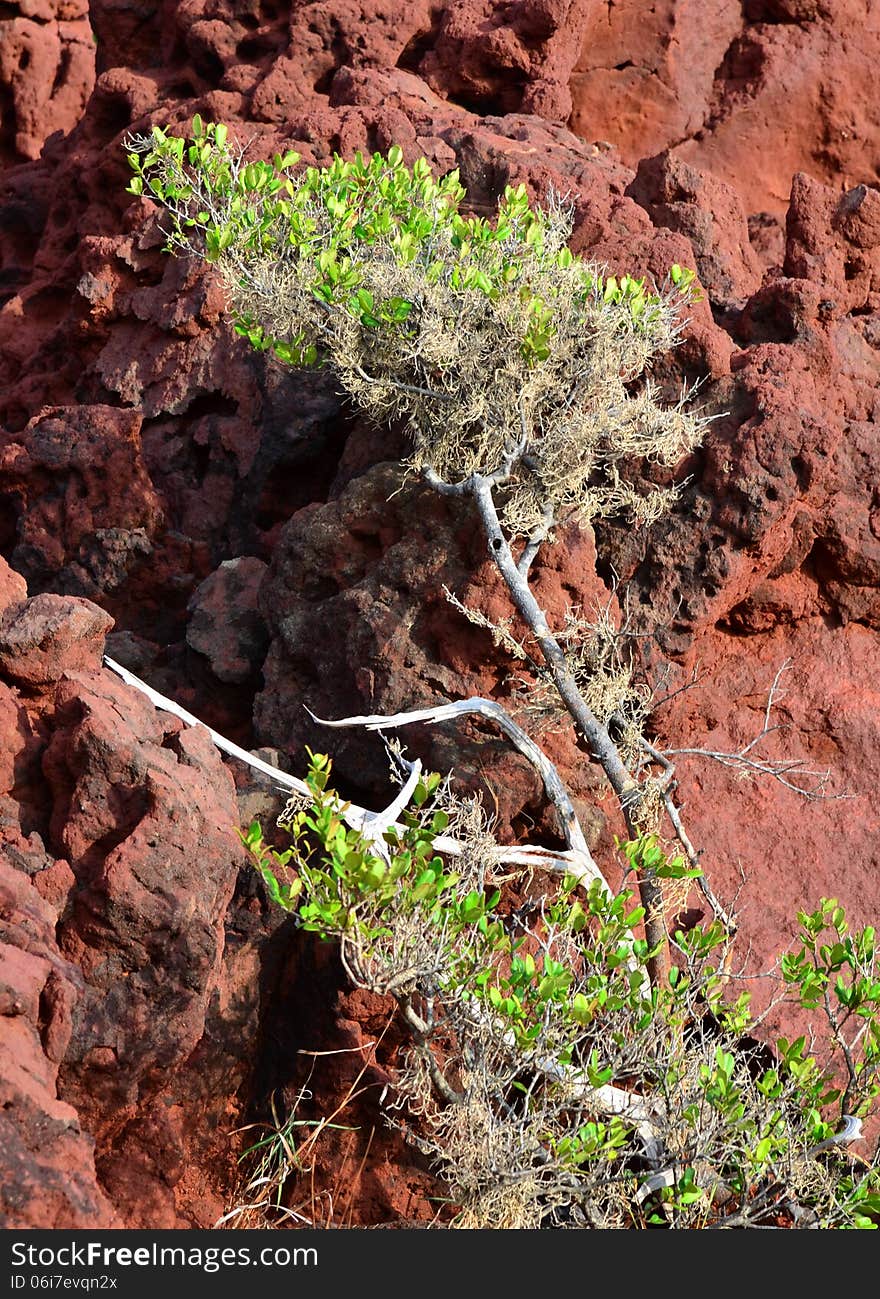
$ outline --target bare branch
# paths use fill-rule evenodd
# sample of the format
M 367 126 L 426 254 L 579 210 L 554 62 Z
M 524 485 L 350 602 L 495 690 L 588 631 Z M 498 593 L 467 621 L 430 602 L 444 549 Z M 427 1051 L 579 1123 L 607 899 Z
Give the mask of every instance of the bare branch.
M 840 1132 L 812 1146 L 808 1152 L 809 1156 L 814 1156 L 824 1150 L 849 1144 L 857 1140 L 863 1139 L 862 1126 L 862 1119 L 848 1114 L 843 1115 L 844 1126 Z
M 701 854 L 694 846 L 684 828 L 679 809 L 674 802 L 673 793 L 676 786 L 674 764 L 660 751 L 655 748 L 641 735 L 638 743 L 650 758 L 664 769 L 665 776 L 661 789 L 661 796 L 664 806 L 677 838 L 683 847 L 690 867 L 701 872 L 696 878 L 697 885 L 716 915 L 721 920 L 729 935 L 735 933 L 737 928 L 735 917 L 724 908 L 712 890 L 702 871 L 700 860 Z
M 121 665 L 105 655 L 103 662 L 127 684 L 145 695 L 159 709 L 176 716 L 190 726 L 202 726 L 218 749 L 264 775 L 277 788 L 311 798 L 312 792 L 306 782 L 262 760 L 223 736 L 183 708 L 157 691 Z M 561 851 L 537 845 L 509 846 L 495 845 L 492 856 L 495 864 L 545 870 L 558 875 L 571 876 L 588 885 L 594 877 L 579 851 L 572 849 Z M 343 810 L 343 818 L 352 828 L 360 830 L 381 815 L 348 803 Z M 467 845 L 450 836 L 439 835 L 434 841 L 437 851 L 456 857 L 461 856 L 469 849 Z M 403 827 L 386 825 L 386 829 L 394 828 L 402 833 Z
M 439 390 L 426 388 L 406 383 L 399 380 L 387 378 L 379 379 L 369 374 L 358 364 L 354 368 L 356 373 L 367 383 L 389 387 L 399 391 L 421 396 L 440 401 L 449 402 L 455 400 L 454 395 Z
M 310 715 L 319 725 L 339 728 L 360 726 L 366 729 L 380 731 L 420 722 L 435 723 L 471 715 L 478 715 L 493 721 L 518 750 L 535 768 L 541 776 L 548 797 L 558 813 L 566 843 L 573 856 L 582 862 L 581 879 L 589 877 L 598 881 L 609 896 L 611 891 L 589 850 L 569 794 L 554 765 L 534 742 L 497 702 L 483 698 L 475 697 L 448 704 L 391 715 L 356 716 L 330 721 L 319 718 L 307 708 Z
M 692 747 L 660 749 L 645 744 L 653 759 L 667 770 L 671 768 L 668 759 L 685 756 L 708 758 L 743 775 L 767 776 L 810 801 L 848 797 L 844 794 L 830 795 L 825 787 L 832 774 L 830 769 L 816 770 L 808 767 L 802 759 L 769 760 L 750 756 L 754 748 L 769 735 L 784 729 L 783 724 L 770 724 L 772 709 L 784 692 L 779 685 L 783 673 L 791 667 L 791 659 L 786 659 L 779 667 L 770 686 L 760 731 L 739 751 L 729 751 Z M 677 690 L 659 702 L 664 703 L 673 697 Z M 680 689 L 691 688 L 692 681 Z
M 513 558 L 509 543 L 501 527 L 492 494 L 492 482 L 476 473 L 469 481 L 470 492 L 475 500 L 486 535 L 488 552 L 498 568 L 518 612 L 535 636 L 562 702 L 607 776 L 617 797 L 631 837 L 638 838 L 640 834 L 637 814 L 643 790 L 624 764 L 617 746 L 606 728 L 586 705 L 561 646 L 549 627 L 546 616 Z M 661 888 L 657 881 L 642 876 L 639 882 L 641 898 L 646 911 L 645 930 L 648 943 L 657 953 L 650 963 L 649 972 L 653 983 L 664 981 L 670 966 Z
M 553 507 L 548 504 L 544 507 L 542 524 L 531 532 L 517 562 L 517 567 L 523 578 L 527 578 L 531 566 L 540 549 L 541 544 L 546 540 L 555 523 Z
M 431 1034 L 430 1026 L 419 1016 L 412 1005 L 411 998 L 404 995 L 397 997 L 397 1003 L 413 1037 L 415 1047 L 421 1054 L 438 1095 L 449 1104 L 460 1104 L 464 1098 L 447 1080 L 430 1048 L 429 1042 Z

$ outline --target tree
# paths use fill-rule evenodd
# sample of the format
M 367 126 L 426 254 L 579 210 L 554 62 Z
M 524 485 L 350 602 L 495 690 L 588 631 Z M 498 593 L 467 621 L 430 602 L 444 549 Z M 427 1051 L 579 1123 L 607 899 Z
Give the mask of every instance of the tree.
M 632 389 L 651 357 L 674 342 L 680 309 L 692 294 L 693 273 L 674 266 L 663 292 L 653 294 L 640 278 L 606 276 L 568 251 L 572 212 L 557 200 L 547 212 L 531 208 L 524 186 L 506 191 L 494 223 L 459 213 L 464 194 L 455 172 L 436 182 L 424 160 L 407 169 L 399 149 L 292 175 L 296 154 L 277 155 L 273 163 L 247 162 L 230 148 L 224 127 L 196 120 L 191 144 L 155 128 L 151 136 L 129 142 L 134 191 L 159 200 L 170 214 L 169 247 L 195 252 L 215 265 L 227 288 L 236 329 L 254 345 L 289 363 L 325 367 L 355 403 L 377 420 L 404 419 L 414 445 L 409 466 L 442 494 L 470 498 L 477 510 L 492 558 L 533 641 L 527 660 L 556 690 L 592 758 L 599 761 L 619 801 L 631 839 L 655 827 L 657 780 L 638 778 L 611 732 L 612 722 L 632 740 L 641 728 L 645 702 L 618 672 L 616 689 L 584 690 L 576 655 L 567 654 L 530 590 L 529 571 L 542 544 L 573 514 L 583 521 L 625 510 L 644 522 L 661 512 L 671 493 L 633 480 L 632 463 L 650 460 L 672 467 L 698 442 L 703 422 L 681 403 L 662 407 L 649 380 Z M 645 876 L 641 882 L 655 972 L 668 965 L 662 898 L 655 881 Z M 569 846 L 597 874 L 568 799 L 556 800 Z
M 359 819 L 328 790 L 329 764 L 314 759 L 305 804 L 288 811 L 295 848 L 274 858 L 256 830 L 249 836 L 274 899 L 299 911 L 301 922 L 338 941 L 354 981 L 395 996 L 417 1044 L 410 1096 L 427 1106 L 425 1080 L 446 1105 L 435 1116 L 435 1153 L 457 1148 L 461 1197 L 486 1207 L 487 1166 L 462 1173 L 466 1126 L 484 1113 L 488 1146 L 505 1145 L 510 1186 L 531 1186 L 531 1217 L 575 1202 L 595 1225 L 608 1225 L 657 1194 L 676 1209 L 734 1202 L 739 1216 L 776 1209 L 779 1179 L 767 1163 L 784 1156 L 808 1164 L 837 1137 L 818 1111 L 834 1099 L 826 1075 L 789 1043 L 785 1079 L 773 1068 L 752 1079 L 749 1060 L 727 1049 L 751 1024 L 745 1002 L 726 1007 L 714 959 L 732 936 L 732 923 L 709 890 L 674 799 L 675 767 L 642 733 L 651 701 L 633 684 L 620 640 L 603 623 L 552 629 L 529 584 L 534 558 L 564 524 L 628 512 L 637 524 L 656 518 L 675 491 L 653 486 L 641 470 L 650 461 L 671 469 L 698 443 L 706 420 L 691 410 L 689 393 L 665 407 L 645 371 L 652 358 L 675 343 L 695 275 L 675 265 L 659 290 L 630 275 L 609 276 L 569 252 L 572 212 L 558 197 L 544 210 L 532 206 L 524 187 L 506 189 L 493 222 L 460 212 L 465 195 L 455 172 L 437 181 L 423 159 L 405 167 L 400 149 L 297 172 L 294 152 L 254 162 L 229 144 L 226 128 L 195 119 L 189 142 L 160 130 L 128 141 L 133 193 L 152 197 L 169 216 L 168 247 L 210 261 L 226 285 L 237 332 L 287 364 L 324 367 L 356 405 L 377 421 L 402 420 L 413 444 L 407 467 L 440 493 L 470 503 L 525 633 L 517 636 L 512 621 L 492 631 L 561 701 L 589 758 L 600 764 L 618 800 L 627 831 L 626 865 L 640 892 L 641 907 L 629 909 L 630 891 L 614 894 L 589 850 L 565 784 L 539 747 L 495 701 L 465 700 L 411 714 L 341 720 L 378 729 L 476 712 L 492 718 L 538 769 L 564 829 L 566 851 L 540 855 L 564 880 L 530 928 L 513 937 L 484 881 L 489 857 L 461 846 L 489 841 L 448 788 L 401 762 L 402 793 L 385 816 Z M 872 1099 L 877 1058 L 873 933 L 845 950 L 845 920 L 834 904 L 803 920 L 807 956 L 787 971 L 798 990 L 830 978 L 833 961 L 817 976 L 817 935 L 831 924 L 861 1006 L 872 1023 L 857 1072 L 852 1042 L 837 1035 L 849 1075 L 847 1101 Z M 697 879 L 722 921 L 675 938 L 678 965 L 671 962 L 662 883 L 665 878 Z M 589 1214 L 599 1186 L 583 1169 L 625 1168 L 635 1157 L 644 1172 L 636 1191 Z M 664 819 L 685 855 L 672 860 L 659 839 Z M 711 1133 L 693 1117 L 702 1102 L 714 1115 Z M 450 874 L 443 861 L 454 841 L 461 869 Z M 763 766 L 790 784 L 792 763 Z M 851 984 L 843 980 L 842 1004 L 856 1014 Z M 451 814 L 463 828 L 457 839 L 443 838 Z M 852 1177 L 847 1205 L 869 1192 Z M 818 1213 L 813 1190 L 796 1210 Z M 434 1017 L 435 996 L 443 1001 L 442 1029 Z M 325 855 L 315 866 L 309 835 Z M 292 853 L 300 871 L 284 881 Z M 749 750 L 721 760 L 748 763 Z M 792 1128 L 783 1101 L 801 1117 Z

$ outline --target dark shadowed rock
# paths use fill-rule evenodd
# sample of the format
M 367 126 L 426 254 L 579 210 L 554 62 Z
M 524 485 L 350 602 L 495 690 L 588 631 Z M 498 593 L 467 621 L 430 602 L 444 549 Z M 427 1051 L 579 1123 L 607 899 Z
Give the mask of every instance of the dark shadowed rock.
M 225 561 L 217 570 L 202 582 L 191 597 L 188 608 L 189 618 L 186 634 L 187 645 L 208 659 L 215 677 L 227 683 L 242 683 L 260 669 L 268 642 L 268 632 L 258 608 L 259 591 L 267 566 L 260 559 L 246 556 Z
M 142 458 L 140 414 L 107 406 L 47 409 L 31 421 L 20 436 L 0 436 L 0 492 L 15 505 L 18 522 L 16 541 L 11 554 L 12 564 L 27 577 L 31 590 L 50 587 L 72 594 L 93 596 L 115 590 L 124 582 L 130 568 L 151 551 L 151 539 L 161 519 L 161 508 Z
M 502 625 L 513 613 L 499 578 L 487 558 L 478 520 L 468 502 L 449 502 L 415 481 L 401 487 L 401 469 L 382 464 L 350 483 L 335 502 L 296 514 L 282 533 L 261 593 L 261 606 L 273 635 L 254 716 L 262 739 L 288 752 L 294 770 L 303 768 L 305 746 L 332 753 L 340 775 L 379 799 L 387 783 L 387 758 L 376 736 L 361 730 L 330 732 L 312 723 L 305 706 L 323 719 L 370 712 L 389 714 L 474 695 L 490 696 L 520 710 L 525 700 L 515 698 L 520 664 L 493 648 L 491 633 L 470 623 L 445 597 L 444 586 L 475 612 Z M 534 770 L 485 724 L 467 723 L 406 727 L 400 738 L 436 770 L 454 770 L 464 789 L 479 790 L 504 829 L 542 815 L 542 787 Z M 569 600 L 581 606 L 587 618 L 610 597 L 595 571 L 595 553 L 590 533 L 571 528 L 536 564 L 532 583 L 552 619 L 562 622 Z M 553 760 L 565 762 L 576 796 L 591 800 L 596 782 L 570 735 L 545 735 Z

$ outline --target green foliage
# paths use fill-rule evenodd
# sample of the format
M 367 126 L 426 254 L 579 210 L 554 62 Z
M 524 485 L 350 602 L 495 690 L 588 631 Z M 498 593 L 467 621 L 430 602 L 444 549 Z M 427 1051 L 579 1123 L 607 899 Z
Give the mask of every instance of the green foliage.
M 803 1012 L 821 1012 L 832 1039 L 832 1055 L 820 1060 L 806 1036 L 777 1042 L 771 1067 L 747 1041 L 755 1028 L 748 991 L 729 999 L 729 938 L 717 921 L 675 934 L 676 961 L 666 977 L 647 978 L 661 949 L 644 938 L 645 911 L 627 887 L 613 895 L 599 880 L 586 891 L 570 880 L 516 912 L 499 889 L 497 847 L 484 833 L 462 833 L 462 810 L 437 776 L 424 777 L 396 825 L 377 835 L 356 827 L 330 783 L 330 760 L 310 754 L 309 797 L 285 818 L 292 846 L 280 852 L 267 845 L 256 822 L 244 836 L 272 900 L 338 950 L 355 985 L 394 997 L 413 1038 L 411 1057 L 396 1079 L 401 1098 L 419 1119 L 419 1143 L 447 1177 L 463 1225 L 874 1226 L 880 1211 L 878 1171 L 834 1143 L 841 1117 L 867 1115 L 878 1093 L 880 997 L 874 930 L 851 932 L 836 900 L 801 915 L 799 946 L 781 959 L 782 990 Z M 702 422 L 686 406 L 662 407 L 644 370 L 679 334 L 681 308 L 696 299 L 694 272 L 675 265 L 660 289 L 630 274 L 607 274 L 569 250 L 573 211 L 551 194 L 544 209 L 532 205 L 524 185 L 507 187 L 492 220 L 467 214 L 457 172 L 436 179 L 423 158 L 406 167 L 401 149 L 300 170 L 293 150 L 254 162 L 235 146 L 224 126 L 195 118 L 187 141 L 158 128 L 128 141 L 132 194 L 151 198 L 164 212 L 170 250 L 192 252 L 212 265 L 226 285 L 235 328 L 254 348 L 292 366 L 325 366 L 353 401 L 376 420 L 403 419 L 413 442 L 412 467 L 473 490 L 499 490 L 506 533 L 542 538 L 569 513 L 588 520 L 626 510 L 645 522 L 660 513 L 670 493 L 651 488 L 641 470 L 646 459 L 672 468 L 699 440 Z M 688 881 L 700 874 L 647 834 L 621 846 L 626 881 Z M 637 730 L 628 669 L 614 661 L 604 675 L 588 664 L 601 717 L 622 716 Z M 436 846 L 452 815 L 463 851 L 451 866 Z
M 421 1143 L 433 1151 L 470 1226 L 502 1212 L 505 1189 L 515 1195 L 521 1225 L 539 1225 L 559 1207 L 577 1205 L 594 1225 L 751 1225 L 785 1219 L 797 1225 L 873 1227 L 880 1207 L 878 1170 L 856 1164 L 842 1152 L 811 1153 L 837 1130 L 842 1090 L 835 1078 L 843 1066 L 854 1103 L 845 1112 L 867 1114 L 879 1085 L 876 948 L 871 928 L 850 935 L 842 909 L 832 900 L 801 916 L 801 946 L 781 960 L 785 983 L 799 1005 L 813 1009 L 827 997 L 841 1052 L 823 1065 L 807 1048 L 806 1038 L 778 1040 L 771 1068 L 742 1039 L 755 1028 L 747 993 L 728 1003 L 722 969 L 728 941 L 717 922 L 676 934 L 680 960 L 665 986 L 651 987 L 644 975 L 650 952 L 640 933 L 643 911 L 628 888 L 611 897 L 598 883 L 585 891 L 566 878 L 527 924 L 510 916 L 498 887 L 485 884 L 485 859 L 451 872 L 433 846 L 449 823 L 439 776 L 423 777 L 399 825 L 375 841 L 345 823 L 346 806 L 330 786 L 330 760 L 310 753 L 309 800 L 283 820 L 293 842 L 283 854 L 267 848 L 255 823 L 245 837 L 272 897 L 297 917 L 301 926 L 339 944 L 344 964 L 358 985 L 395 996 L 405 1010 L 417 1004 L 434 1008 L 420 1031 L 420 1051 L 441 1069 L 456 1101 L 433 1109 L 418 1068 L 401 1076 L 401 1092 L 423 1114 L 430 1133 Z M 681 858 L 670 860 L 654 837 L 621 846 L 629 870 L 673 879 L 693 877 Z M 646 1121 L 673 1172 L 667 1185 L 655 1186 L 645 1150 Z M 475 1148 L 485 1138 L 495 1166 L 479 1168 Z M 858 1017 L 865 1031 L 845 1039 L 849 1017 Z M 526 1183 L 532 1187 L 532 1202 L 522 1202 Z M 508 1152 L 499 1167 L 499 1140 Z
M 848 1060 L 850 1071 L 844 1102 L 849 1113 L 866 1115 L 880 1091 L 880 973 L 878 966 L 875 929 L 869 925 L 855 934 L 850 933 L 844 910 L 835 899 L 822 898 L 816 911 L 797 913 L 801 929 L 798 948 L 782 958 L 781 966 L 784 979 L 797 990 L 802 1006 L 807 1009 L 823 1007 L 836 1038 L 843 1048 L 843 1032 L 848 1023 L 861 1021 L 859 1055 Z M 803 1038 L 788 1050 L 803 1049 Z
M 294 179 L 290 170 L 300 159 L 294 151 L 275 155 L 273 161 L 237 162 L 224 125 L 205 124 L 196 116 L 190 143 L 155 126 L 147 142 L 130 142 L 129 162 L 135 174 L 128 191 L 166 204 L 173 215 L 170 245 L 190 247 L 192 230 L 203 236 L 205 260 L 216 263 L 230 248 L 268 255 L 289 247 L 313 274 L 309 287 L 319 302 L 346 310 L 368 330 L 400 331 L 416 304 L 401 297 L 378 298 L 362 285 L 367 271 L 360 255 L 365 248 L 388 250 L 399 267 L 419 263 L 429 284 L 442 284 L 453 294 L 473 291 L 496 301 L 515 285 L 526 327 L 520 345 L 524 356 L 533 361 L 546 360 L 554 334 L 552 306 L 530 291 L 531 272 L 551 246 L 554 264 L 571 272 L 582 304 L 612 304 L 623 309 L 634 326 L 646 331 L 659 317 L 660 299 L 646 290 L 644 278 L 603 276 L 561 246 L 548 214 L 532 208 L 524 185 L 506 188 L 495 222 L 459 213 L 465 192 L 454 170 L 437 182 L 424 158 L 406 168 L 399 146 L 366 159 L 359 151 L 351 162 L 336 156 L 327 168 L 310 167 Z M 684 291 L 693 281 L 695 273 L 673 266 L 670 281 Z M 198 197 L 205 205 L 191 210 L 183 206 Z M 280 338 L 260 341 L 276 349 Z
M 455 171 L 436 179 L 424 158 L 406 167 L 401 150 L 295 170 L 296 153 L 277 154 L 273 161 L 246 161 L 221 126 L 195 120 L 189 142 L 158 129 L 127 142 L 133 174 L 130 191 L 151 198 L 168 212 L 169 249 L 194 253 L 214 265 L 226 284 L 236 330 L 259 351 L 270 351 L 285 364 L 328 367 L 352 399 L 377 420 L 404 417 L 414 444 L 413 464 L 455 481 L 505 468 L 514 478 L 504 515 L 512 531 L 530 531 L 550 503 L 558 514 L 577 509 L 585 518 L 626 507 L 647 518 L 666 500 L 662 492 L 633 489 L 620 470 L 627 458 L 649 458 L 672 466 L 698 439 L 702 423 L 679 407 L 660 408 L 649 383 L 633 396 L 625 385 L 641 374 L 652 355 L 675 342 L 680 307 L 696 299 L 694 272 L 675 266 L 659 292 L 632 274 L 610 275 L 572 253 L 566 244 L 572 225 L 572 211 L 552 196 L 546 210 L 532 205 L 524 185 L 506 187 L 493 221 L 460 211 L 466 194 Z

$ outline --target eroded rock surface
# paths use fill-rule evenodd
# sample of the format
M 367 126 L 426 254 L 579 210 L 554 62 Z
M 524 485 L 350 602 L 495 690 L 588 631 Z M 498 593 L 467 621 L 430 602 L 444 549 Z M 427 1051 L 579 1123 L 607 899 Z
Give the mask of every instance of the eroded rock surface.
M 206 733 L 160 713 L 101 665 L 103 638 L 113 620 L 84 599 L 46 594 L 8 604 L 0 628 L 0 706 L 4 720 L 0 748 L 0 898 L 0 1012 L 5 1016 L 0 1074 L 3 1097 L 4 1156 L 0 1200 L 8 1226 L 93 1227 L 121 1225 L 113 1205 L 125 1204 L 123 1219 L 129 1226 L 210 1226 L 222 1210 L 223 1201 L 203 1185 L 201 1201 L 177 1188 L 192 1160 L 190 1146 L 209 1147 L 242 1079 L 247 1043 L 233 1044 L 230 973 L 239 954 L 227 951 L 226 921 L 242 855 L 233 782 Z M 212 1070 L 228 1069 L 225 1088 L 194 1062 L 209 1037 Z M 259 998 L 258 986 L 249 979 L 243 995 Z
M 203 267 L 167 257 L 152 205 L 127 196 L 123 137 L 157 122 L 181 129 L 197 109 L 260 154 L 293 145 L 308 163 L 399 144 L 408 162 L 425 155 L 440 174 L 458 165 L 474 210 L 489 214 L 507 183 L 568 193 L 576 211 L 572 249 L 617 269 L 662 278 L 673 261 L 697 267 L 705 293 L 677 349 L 657 364 L 654 378 L 670 398 L 696 379 L 710 424 L 674 513 L 648 531 L 563 529 L 535 566 L 535 582 L 552 615 L 610 600 L 614 574 L 626 586 L 633 627 L 658 630 L 654 667 L 675 687 L 699 664 L 702 682 L 657 711 L 656 732 L 675 747 L 737 748 L 757 732 L 776 669 L 792 660 L 768 754 L 800 756 L 849 799 L 804 803 L 777 782 L 742 784 L 716 763 L 683 758 L 680 777 L 693 833 L 718 890 L 731 894 L 744 874 L 743 935 L 759 965 L 778 949 L 797 907 L 834 893 L 859 921 L 875 921 L 878 907 L 876 677 L 880 594 L 877 405 L 880 345 L 880 193 L 876 181 L 878 8 L 867 0 L 665 0 L 651 6 L 583 0 L 322 1 L 303 4 L 25 0 L 0 8 L 0 806 L 4 1043 L 4 1148 L 13 1152 L 1 1204 L 11 1226 L 210 1226 L 234 1198 L 234 1129 L 249 1101 L 297 1094 L 296 1049 L 357 1048 L 382 1028 L 380 1007 L 350 998 L 323 956 L 299 949 L 242 864 L 233 783 L 204 736 L 155 711 L 99 665 L 111 617 L 114 653 L 171 696 L 247 743 L 267 743 L 300 768 L 303 743 L 333 750 L 341 776 L 365 798 L 384 796 L 387 762 L 376 737 L 323 732 L 307 718 L 413 707 L 476 692 L 517 704 L 515 665 L 444 599 L 442 588 L 495 619 L 508 614 L 472 517 L 400 477 L 401 432 L 365 427 L 322 376 L 291 375 L 247 350 L 225 322 L 223 294 Z M 534 773 L 490 732 L 471 726 L 408 732 L 410 748 L 482 792 L 504 835 L 555 832 Z M 430 1215 L 422 1170 L 377 1133 L 361 1191 L 365 1222 Z M 569 736 L 549 729 L 543 740 L 574 790 L 590 840 L 602 844 L 616 827 L 594 770 Z M 314 1093 L 328 1103 L 352 1078 L 329 1056 Z M 327 1166 L 332 1183 L 350 1157 L 341 1139 Z M 376 1095 L 386 1081 L 390 1047 L 369 1077 Z M 310 986 L 334 1009 L 323 1020 L 310 1012 Z M 373 1091 L 353 1122 L 379 1115 Z
M 81 118 L 95 81 L 95 41 L 89 21 L 89 0 L 20 0 L 4 5 L 0 20 L 0 161 L 7 163 L 12 159 L 37 159 L 47 138 L 55 132 L 69 133 Z

